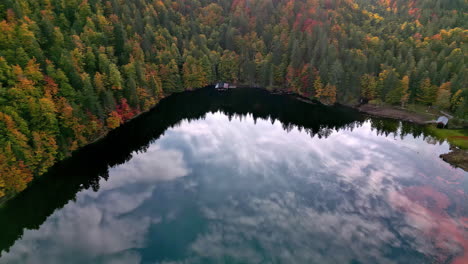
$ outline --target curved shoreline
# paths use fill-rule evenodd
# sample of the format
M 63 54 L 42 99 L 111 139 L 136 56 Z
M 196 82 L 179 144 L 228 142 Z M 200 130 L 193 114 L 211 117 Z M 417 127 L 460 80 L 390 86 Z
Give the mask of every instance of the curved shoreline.
M 410 122 L 421 125 L 426 125 L 430 118 L 421 114 L 388 106 L 380 106 L 365 104 L 367 105 L 355 106 L 343 104 L 343 105 L 357 110 L 362 113 L 378 117 L 382 117 Z M 468 156 L 468 151 L 451 147 L 451 152 L 441 155 L 442 159 L 453 166 L 461 168 L 468 172 L 468 158 L 462 159 L 459 157 Z M 288 96 L 302 102 L 310 104 L 322 104 L 314 99 L 311 99 L 302 95 L 285 91 L 277 90 L 272 90 L 260 87 L 240 85 L 239 88 L 247 88 L 264 90 L 272 94 Z M 53 166 L 60 162 L 71 158 L 75 152 L 77 152 L 98 142 L 106 138 L 110 133 L 119 127 L 112 129 L 106 129 L 101 135 L 82 146 L 63 159 L 57 159 Z M 161 99 L 149 109 L 136 115 L 121 125 L 125 124 L 151 111 L 160 104 Z M 12 195 L 8 195 L 0 198 L 0 206 L 17 195 L 19 193 Z M 211 85 L 206 87 L 190 90 L 192 91 L 212 87 Z M 164 96 L 163 98 L 165 98 L 177 93 L 171 93 Z M 37 178 L 41 178 L 42 174 L 37 177 Z M 34 179 L 31 183 L 35 181 Z

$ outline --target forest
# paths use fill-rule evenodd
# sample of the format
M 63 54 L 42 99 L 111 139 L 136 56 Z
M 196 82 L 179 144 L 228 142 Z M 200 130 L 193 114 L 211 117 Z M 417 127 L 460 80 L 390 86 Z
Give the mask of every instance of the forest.
M 339 103 L 354 104 L 363 99 L 400 106 L 417 103 L 448 111 L 461 118 L 468 118 L 468 72 L 465 62 L 468 53 L 467 6 L 465 0 L 222 0 L 213 1 L 200 0 L 3 0 L 0 4 L 0 200 L 24 190 L 31 181 L 45 172 L 58 161 L 70 156 L 73 151 L 94 141 L 138 114 L 148 110 L 169 94 L 203 87 L 221 81 L 294 93 L 329 104 Z

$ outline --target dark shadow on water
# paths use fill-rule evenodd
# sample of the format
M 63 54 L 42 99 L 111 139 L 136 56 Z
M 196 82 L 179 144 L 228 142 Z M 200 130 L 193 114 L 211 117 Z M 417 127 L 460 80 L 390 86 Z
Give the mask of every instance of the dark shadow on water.
M 327 137 L 333 130 L 344 129 L 351 129 L 362 124 L 366 118 L 354 110 L 344 107 L 328 107 L 317 104 L 310 104 L 295 99 L 289 96 L 273 95 L 264 90 L 243 88 L 225 92 L 218 92 L 207 87 L 196 91 L 175 94 L 163 100 L 151 111 L 142 115 L 128 123 L 109 133 L 107 137 L 74 153 L 73 157 L 59 163 L 52 168 L 48 173 L 37 180 L 26 190 L 0 208 L 0 252 L 8 249 L 22 236 L 24 229 L 38 229 L 51 214 L 76 198 L 76 194 L 81 190 L 91 188 L 96 191 L 99 189 L 99 182 L 101 178 L 108 179 L 108 168 L 130 161 L 133 151 L 145 151 L 151 143 L 158 139 L 169 128 L 175 126 L 183 120 L 193 120 L 203 118 L 207 113 L 221 111 L 230 117 L 251 114 L 255 120 L 259 118 L 282 122 L 284 130 L 289 131 L 295 127 L 302 129 L 312 136 Z M 423 131 L 422 127 L 400 122 L 381 119 L 372 119 L 372 125 L 378 132 L 387 135 L 392 132 L 399 135 L 412 134 L 416 136 L 422 135 Z

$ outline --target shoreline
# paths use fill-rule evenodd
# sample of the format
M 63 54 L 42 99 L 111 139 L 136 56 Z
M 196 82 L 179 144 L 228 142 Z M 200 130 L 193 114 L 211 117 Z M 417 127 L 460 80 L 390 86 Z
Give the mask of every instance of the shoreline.
M 460 149 L 461 148 L 450 147 L 450 152 L 443 154 L 439 155 L 441 159 L 455 167 L 462 169 L 468 172 L 468 150 Z
M 388 118 L 415 123 L 416 124 L 425 126 L 430 125 L 430 123 L 433 119 L 426 115 L 420 113 L 412 112 L 407 110 L 389 106 L 381 106 L 365 104 L 360 106 L 349 106 L 361 112 L 372 116 Z M 468 173 L 468 150 L 460 148 L 451 142 L 446 138 L 439 138 L 445 141 L 450 145 L 450 150 L 448 153 L 442 154 L 439 157 L 444 161 L 454 167 L 462 169 Z M 436 138 L 438 137 L 434 135 L 430 135 Z M 448 114 L 443 113 L 444 115 Z
M 413 112 L 403 109 L 401 109 L 389 106 L 381 106 L 366 104 L 358 106 L 352 107 L 363 113 L 365 113 L 374 116 L 395 119 L 415 123 L 415 124 L 424 125 L 428 124 L 428 121 L 431 121 L 432 119 L 419 113 Z
M 343 104 L 337 103 L 337 105 L 342 105 L 356 110 L 361 113 L 376 117 L 380 117 L 413 123 L 418 125 L 425 126 L 430 125 L 438 116 L 431 113 L 424 114 L 397 107 L 367 104 L 359 105 Z M 441 159 L 454 167 L 463 169 L 468 173 L 468 150 L 462 149 L 455 145 L 446 138 L 439 138 L 445 140 L 450 146 L 450 152 L 440 155 Z M 322 104 L 315 100 L 296 93 L 274 89 L 271 90 L 263 87 L 249 86 L 241 86 L 238 88 L 248 88 L 261 89 L 276 95 L 289 96 L 299 101 L 309 104 Z M 445 112 L 440 115 L 447 115 Z M 435 135 L 430 135 L 432 136 L 437 138 Z
M 358 106 L 356 105 L 343 104 L 337 103 L 337 105 L 342 105 L 356 110 L 362 113 L 377 117 L 381 117 L 410 122 L 420 125 L 427 125 L 431 118 L 422 114 L 389 106 L 380 106 L 367 104 Z M 169 96 L 179 92 L 167 94 L 147 110 L 142 111 L 117 127 L 113 129 L 105 129 L 102 134 L 91 140 L 86 144 L 78 148 L 62 159 L 57 159 L 51 168 L 58 163 L 73 157 L 74 153 L 97 143 L 102 140 L 113 131 L 125 124 L 130 122 L 140 116 L 146 114 L 154 109 L 158 105 L 160 101 Z M 468 172 L 468 150 L 460 149 L 449 143 L 452 147 L 450 152 L 440 155 L 441 159 L 455 167 L 459 167 Z M 322 104 L 314 99 L 311 99 L 300 94 L 275 89 L 271 90 L 263 87 L 239 85 L 238 88 L 248 88 L 264 90 L 272 94 L 292 97 L 296 100 L 309 104 Z M 19 193 L 8 195 L 0 198 L 0 206 L 4 205 L 9 200 L 17 196 Z M 28 185 L 32 184 L 49 170 L 39 175 L 32 181 Z M 183 91 L 188 92 L 211 87 L 210 85 L 205 87 Z

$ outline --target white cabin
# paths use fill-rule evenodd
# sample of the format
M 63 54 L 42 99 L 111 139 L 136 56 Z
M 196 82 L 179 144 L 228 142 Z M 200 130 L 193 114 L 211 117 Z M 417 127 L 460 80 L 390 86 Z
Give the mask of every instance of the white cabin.
M 437 127 L 443 128 L 447 126 L 449 119 L 445 116 L 441 116 L 437 119 L 436 124 L 437 122 Z

